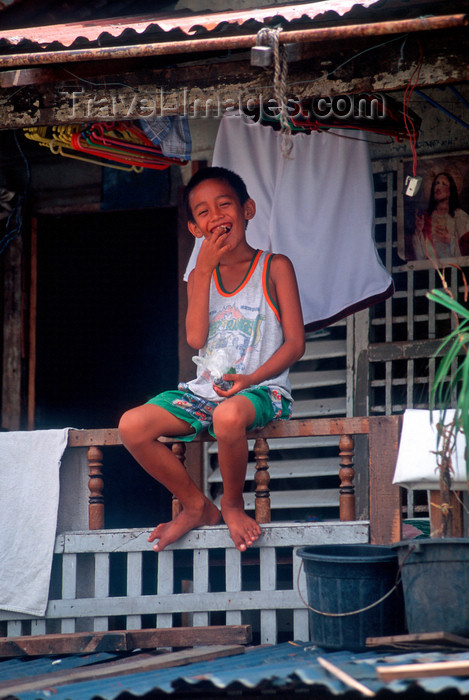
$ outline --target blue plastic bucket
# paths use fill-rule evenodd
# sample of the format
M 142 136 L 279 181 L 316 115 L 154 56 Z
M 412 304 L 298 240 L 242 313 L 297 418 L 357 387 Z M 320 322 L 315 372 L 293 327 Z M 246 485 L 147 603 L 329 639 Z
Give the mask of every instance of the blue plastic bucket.
M 300 548 L 296 554 L 302 558 L 306 576 L 311 641 L 321 647 L 332 649 L 363 650 L 366 646 L 366 638 L 392 635 L 405 633 L 404 608 L 401 588 L 396 582 L 398 571 L 398 554 L 386 546 L 341 544 L 337 545 L 317 545 Z

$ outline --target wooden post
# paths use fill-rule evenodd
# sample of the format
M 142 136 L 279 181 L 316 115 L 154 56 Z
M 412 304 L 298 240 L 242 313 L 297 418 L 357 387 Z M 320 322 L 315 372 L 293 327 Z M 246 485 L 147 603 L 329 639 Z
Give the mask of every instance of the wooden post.
M 369 445 L 370 463 L 370 543 L 375 544 L 389 545 L 400 540 L 402 532 L 402 500 L 400 487 L 392 484 L 398 451 L 401 417 L 397 416 L 380 416 L 370 417 L 370 441 Z
M 30 283 L 29 306 L 29 356 L 28 379 L 28 400 L 27 404 L 28 418 L 27 426 L 29 430 L 34 430 L 35 424 L 35 393 L 36 371 L 36 345 L 37 323 L 37 257 L 38 249 L 37 230 L 38 224 L 37 217 L 33 217 L 31 221 L 31 244 L 30 267 Z
M 341 457 L 339 474 L 340 482 L 340 486 L 339 490 L 340 494 L 339 499 L 340 521 L 351 521 L 355 520 L 355 496 L 353 458 L 354 456 L 354 441 L 351 435 L 342 435 L 339 442 L 339 456 Z
M 181 463 L 185 469 L 185 458 L 186 446 L 184 442 L 176 442 L 172 444 L 171 449 L 173 453 Z M 172 499 L 172 517 L 173 519 L 181 512 L 182 508 L 180 502 L 173 494 Z
M 8 430 L 20 430 L 21 424 L 21 380 L 22 358 L 22 259 L 23 245 L 22 238 L 19 236 L 10 242 L 4 253 L 4 279 L 3 350 L 2 394 L 1 409 L 1 426 Z
M 255 519 L 257 523 L 269 523 L 271 520 L 271 508 L 270 491 L 268 486 L 270 479 L 268 461 L 269 449 L 267 441 L 263 438 L 258 437 L 255 442 L 254 451 L 256 465 L 255 482 L 256 486 L 255 495 Z
M 103 492 L 104 484 L 102 471 L 103 457 L 103 452 L 98 446 L 90 446 L 88 450 L 89 476 L 89 489 L 90 493 L 89 500 L 89 529 L 92 530 L 104 529 L 104 501 Z

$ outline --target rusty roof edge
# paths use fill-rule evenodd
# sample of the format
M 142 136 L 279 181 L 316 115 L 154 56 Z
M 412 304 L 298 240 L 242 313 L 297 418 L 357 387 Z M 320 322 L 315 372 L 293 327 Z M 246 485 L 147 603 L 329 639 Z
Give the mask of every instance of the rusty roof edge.
M 98 47 L 27 53 L 0 55 L 0 68 L 6 68 L 36 65 L 123 58 L 140 58 L 146 56 L 171 55 L 204 51 L 215 51 L 231 49 L 248 48 L 255 44 L 256 34 L 169 41 L 109 47 Z M 469 21 L 466 13 L 442 16 L 424 17 L 407 20 L 386 21 L 353 25 L 349 24 L 311 29 L 301 29 L 281 32 L 279 38 L 280 42 L 314 42 L 362 37 L 448 29 L 466 26 Z
M 186 15 L 182 16 L 174 14 L 162 15 L 155 14 L 136 17 L 111 18 L 106 20 L 80 22 L 13 29 L 0 32 L 0 39 L 16 47 L 21 41 L 31 41 L 44 47 L 56 41 L 67 48 L 79 38 L 96 41 L 105 33 L 115 38 L 119 37 L 127 30 L 132 30 L 139 34 L 146 32 L 150 27 L 154 27 L 166 33 L 176 29 L 188 35 L 194 35 L 198 27 L 208 31 L 213 31 L 224 24 L 241 26 L 250 21 L 264 23 L 271 22 L 278 18 L 290 22 L 304 18 L 314 20 L 328 12 L 332 12 L 342 17 L 357 8 L 368 9 L 374 5 L 383 5 L 382 0 L 321 0 L 317 2 L 309 2 L 292 5 L 288 4 L 241 11 L 233 11 Z

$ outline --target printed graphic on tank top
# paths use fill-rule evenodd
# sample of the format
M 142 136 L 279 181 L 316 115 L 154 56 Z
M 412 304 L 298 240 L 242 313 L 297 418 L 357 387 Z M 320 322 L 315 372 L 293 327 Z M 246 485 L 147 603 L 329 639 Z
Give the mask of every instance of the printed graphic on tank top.
M 235 373 L 250 374 L 267 361 L 284 342 L 284 338 L 278 310 L 270 295 L 268 281 L 272 253 L 256 250 L 249 269 L 243 281 L 234 291 L 229 292 L 224 289 L 218 267 L 214 272 L 211 280 L 209 306 L 209 328 L 207 342 L 199 352 L 199 357 L 205 358 L 226 347 L 235 348 L 235 359 L 233 363 Z M 196 379 L 179 385 L 180 389 L 188 389 L 198 395 L 213 401 L 223 400 L 213 389 L 213 377 L 198 365 Z M 259 384 L 276 390 L 291 401 L 291 389 L 287 370 Z

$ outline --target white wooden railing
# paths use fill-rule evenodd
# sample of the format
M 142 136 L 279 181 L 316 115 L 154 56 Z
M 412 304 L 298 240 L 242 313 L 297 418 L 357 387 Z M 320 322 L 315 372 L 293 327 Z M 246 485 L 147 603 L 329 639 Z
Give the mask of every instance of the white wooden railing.
M 255 640 L 266 643 L 295 639 L 308 640 L 308 611 L 302 599 L 306 599 L 304 573 L 299 576 L 300 558 L 295 554 L 298 547 L 312 544 L 365 543 L 387 544 L 400 539 L 401 514 L 399 488 L 391 485 L 400 433 L 398 416 L 376 418 L 314 419 L 274 423 L 250 435 L 257 441 L 256 517 L 261 523 L 262 535 L 249 551 L 241 553 L 235 548 L 225 525 L 197 528 L 157 555 L 147 540 L 150 529 L 104 530 L 104 515 L 102 446 L 120 444 L 116 430 L 70 431 L 69 449 L 88 446 L 89 490 L 89 531 L 59 533 L 56 539 L 53 572 L 48 606 L 44 619 L 0 611 L 0 628 L 6 636 L 49 633 L 156 627 L 252 624 Z M 341 435 L 338 474 L 340 497 L 340 521 L 305 523 L 269 523 L 269 488 L 268 439 L 274 437 L 302 437 L 306 435 Z M 353 434 L 369 435 L 369 464 L 358 467 L 369 469 L 370 495 L 370 520 L 355 520 Z M 183 462 L 184 456 L 180 442 L 173 447 Z

